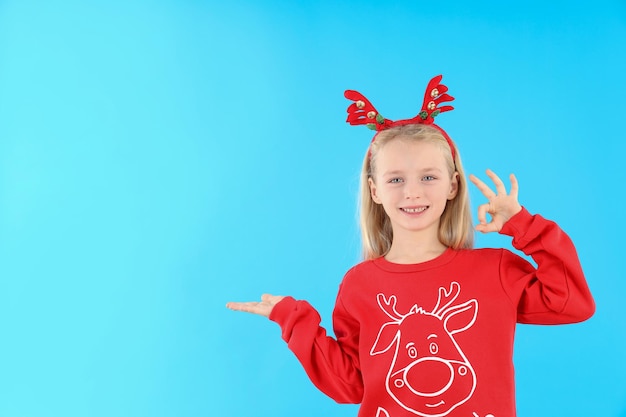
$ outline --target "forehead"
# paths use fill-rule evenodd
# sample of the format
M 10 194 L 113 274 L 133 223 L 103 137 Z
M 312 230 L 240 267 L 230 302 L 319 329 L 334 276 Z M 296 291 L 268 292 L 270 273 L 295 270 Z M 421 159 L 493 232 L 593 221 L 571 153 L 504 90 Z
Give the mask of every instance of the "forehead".
M 442 146 L 438 143 L 424 140 L 418 141 L 402 137 L 399 137 L 392 140 L 379 149 L 375 157 L 375 163 L 377 170 L 402 169 L 438 168 L 444 170 L 447 165 Z

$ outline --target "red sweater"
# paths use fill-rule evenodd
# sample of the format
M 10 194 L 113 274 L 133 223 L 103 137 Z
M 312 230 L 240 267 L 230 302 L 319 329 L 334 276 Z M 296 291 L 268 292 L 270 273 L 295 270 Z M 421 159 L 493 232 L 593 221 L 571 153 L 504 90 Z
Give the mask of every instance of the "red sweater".
M 437 258 L 420 264 L 393 264 L 381 258 L 360 263 L 347 272 L 340 286 L 333 314 L 334 339 L 320 325 L 320 316 L 310 304 L 287 296 L 273 308 L 270 318 L 281 326 L 283 338 L 298 358 L 312 381 L 322 391 L 339 403 L 361 403 L 359 417 L 387 417 L 410 416 L 515 417 L 513 350 L 516 323 L 548 324 L 576 323 L 585 320 L 595 312 L 595 306 L 571 240 L 556 224 L 523 210 L 506 223 L 500 233 L 513 236 L 513 246 L 533 258 L 537 267 L 507 249 L 447 250 Z

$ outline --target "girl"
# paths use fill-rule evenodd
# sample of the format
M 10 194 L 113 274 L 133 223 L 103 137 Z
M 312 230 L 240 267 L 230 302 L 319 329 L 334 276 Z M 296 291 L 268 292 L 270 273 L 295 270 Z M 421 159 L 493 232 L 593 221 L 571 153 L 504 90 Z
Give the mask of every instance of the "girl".
M 345 96 L 355 102 L 348 108 L 350 124 L 366 124 L 377 131 L 364 160 L 361 181 L 361 224 L 364 260 L 347 272 L 340 286 L 333 314 L 334 338 L 327 336 L 317 312 L 308 302 L 286 297 L 264 294 L 260 302 L 228 303 L 227 308 L 263 315 L 281 325 L 283 339 L 297 356 L 315 386 L 339 403 L 360 403 L 359 417 L 423 416 L 510 417 L 515 415 L 513 352 L 515 323 L 554 324 L 573 323 L 589 319 L 596 309 L 571 240 L 555 223 L 530 213 L 518 203 L 518 182 L 512 174 L 510 193 L 495 172 L 487 171 L 496 191 L 474 176 L 469 178 L 489 201 L 478 208 L 478 232 L 495 232 L 511 236 L 515 248 L 533 257 L 537 267 L 507 249 L 472 249 L 473 237 L 467 186 L 458 150 L 443 129 L 433 123 L 435 115 L 453 108 L 441 104 L 452 100 L 438 75 L 428 84 L 421 113 L 413 119 L 394 121 L 383 118 L 365 97 L 354 91 L 347 91 Z

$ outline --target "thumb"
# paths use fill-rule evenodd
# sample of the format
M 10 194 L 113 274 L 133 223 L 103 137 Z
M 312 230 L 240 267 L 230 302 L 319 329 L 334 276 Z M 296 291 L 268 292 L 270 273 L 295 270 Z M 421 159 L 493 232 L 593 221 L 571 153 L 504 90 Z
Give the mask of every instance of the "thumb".
M 477 225 L 476 224 L 475 230 L 480 231 L 478 232 L 485 233 L 498 232 L 501 230 L 501 226 L 500 226 L 495 222 L 497 221 L 492 220 L 491 222 L 487 223 L 481 223 Z

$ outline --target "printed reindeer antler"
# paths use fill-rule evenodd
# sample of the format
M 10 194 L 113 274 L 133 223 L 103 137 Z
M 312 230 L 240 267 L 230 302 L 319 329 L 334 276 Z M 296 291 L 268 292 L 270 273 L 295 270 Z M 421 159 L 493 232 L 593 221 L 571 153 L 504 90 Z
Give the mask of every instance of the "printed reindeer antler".
M 352 125 L 365 125 L 369 128 L 378 132 L 392 127 L 410 124 L 427 124 L 432 125 L 442 132 L 450 146 L 453 159 L 455 158 L 455 153 L 453 144 L 446 132 L 434 123 L 434 118 L 443 112 L 449 111 L 455 108 L 450 105 L 440 105 L 444 103 L 452 102 L 455 98 L 447 94 L 448 87 L 441 83 L 443 76 L 439 75 L 432 78 L 428 84 L 425 92 L 421 110 L 416 116 L 410 119 L 405 119 L 394 121 L 386 118 L 382 116 L 365 96 L 358 92 L 353 90 L 346 90 L 343 96 L 354 102 L 347 108 L 348 116 L 346 121 Z
M 456 300 L 460 293 L 460 285 L 456 282 L 452 282 L 450 286 L 450 290 L 448 292 L 445 287 L 440 287 L 439 290 L 438 299 L 436 304 L 432 311 L 432 314 L 438 317 L 442 317 L 442 313 Z

